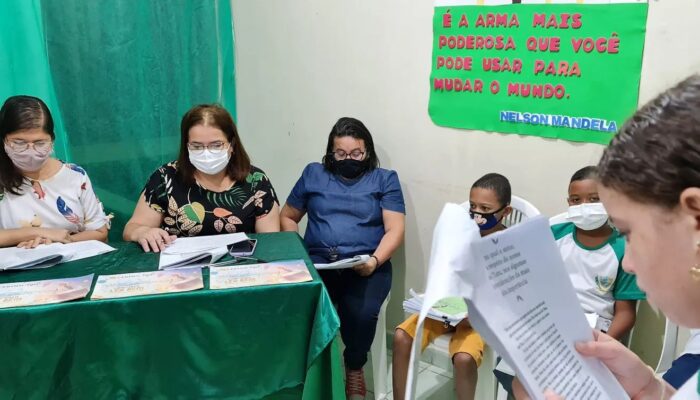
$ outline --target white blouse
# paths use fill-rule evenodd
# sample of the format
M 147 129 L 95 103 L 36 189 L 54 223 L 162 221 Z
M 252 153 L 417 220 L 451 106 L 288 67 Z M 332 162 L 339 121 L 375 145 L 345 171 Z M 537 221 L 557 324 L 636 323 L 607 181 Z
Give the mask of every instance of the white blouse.
M 84 169 L 74 164 L 64 163 L 55 175 L 45 180 L 27 180 L 19 189 L 20 195 L 16 195 L 6 191 L 0 193 L 0 229 L 10 229 L 28 227 L 35 227 L 65 229 L 73 233 L 102 228 L 108 222 L 108 218 L 105 214 L 101 203 L 95 195 L 89 178 Z
M 683 385 L 679 389 L 671 399 L 672 400 L 696 400 L 700 399 L 700 392 L 699 373 L 696 373 Z

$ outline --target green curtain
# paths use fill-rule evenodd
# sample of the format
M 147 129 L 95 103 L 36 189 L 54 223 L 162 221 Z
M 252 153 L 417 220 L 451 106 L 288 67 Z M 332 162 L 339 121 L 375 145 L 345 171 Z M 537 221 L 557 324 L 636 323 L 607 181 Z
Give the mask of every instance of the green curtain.
M 0 103 L 4 102 L 8 97 L 21 94 L 35 96 L 45 101 L 52 112 L 55 126 L 56 140 L 54 150 L 57 157 L 66 160 L 71 159 L 60 110 L 57 102 L 52 79 L 49 68 L 49 61 L 44 39 L 44 30 L 41 17 L 40 0 L 1 0 L 0 5 Z
M 19 54 L 18 61 L 1 71 L 0 80 L 13 82 L 14 86 L 3 88 L 3 95 L 14 94 L 30 81 L 42 87 L 55 88 L 55 100 L 47 94 L 53 113 L 62 116 L 62 125 L 67 133 L 68 152 L 56 154 L 85 167 L 107 212 L 115 215 L 110 239 L 119 238 L 148 177 L 159 165 L 176 158 L 179 145 L 179 122 L 185 111 L 195 104 L 218 102 L 235 115 L 234 46 L 231 6 L 228 0 L 182 0 L 160 1 L 138 0 L 9 0 L 1 0 L 0 5 L 0 20 L 3 24 L 0 51 Z M 39 70 L 12 74 L 23 69 L 26 63 Z M 6 35 L 5 29 L 18 32 Z M 5 27 L 5 22 L 13 23 L 12 27 Z

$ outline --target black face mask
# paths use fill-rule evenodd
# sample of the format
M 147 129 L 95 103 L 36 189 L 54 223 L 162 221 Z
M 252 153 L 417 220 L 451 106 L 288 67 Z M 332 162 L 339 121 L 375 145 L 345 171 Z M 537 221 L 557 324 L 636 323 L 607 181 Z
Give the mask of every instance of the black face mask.
M 369 163 L 365 160 L 360 161 L 349 159 L 341 160 L 337 160 L 333 159 L 332 162 L 332 168 L 334 173 L 338 174 L 347 179 L 354 179 L 360 176 L 367 171 Z

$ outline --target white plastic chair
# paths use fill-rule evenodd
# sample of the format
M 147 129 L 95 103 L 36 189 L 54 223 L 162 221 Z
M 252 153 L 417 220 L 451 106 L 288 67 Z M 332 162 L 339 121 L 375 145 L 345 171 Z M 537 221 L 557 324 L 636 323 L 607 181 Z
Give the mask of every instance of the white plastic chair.
M 541 214 L 539 210 L 532 204 L 528 201 L 518 196 L 512 195 L 511 198 L 511 206 L 513 210 L 510 214 L 503 219 L 502 223 L 507 227 L 509 227 L 521 222 L 525 219 L 534 217 Z
M 667 371 L 677 356 L 678 351 L 677 347 L 678 339 L 679 327 L 667 318 L 666 317 L 665 325 L 665 329 L 661 353 L 658 364 L 656 365 L 655 372 L 659 375 L 661 375 Z
M 549 218 L 549 222 L 550 226 L 551 226 L 562 223 L 569 222 L 567 218 L 568 214 L 568 212 L 563 212 L 561 213 Z
M 383 400 L 387 398 L 388 392 L 388 365 L 387 346 L 386 323 L 386 310 L 390 297 L 390 292 L 387 296 L 380 309 L 374 338 L 370 349 L 373 375 L 373 391 L 376 400 Z

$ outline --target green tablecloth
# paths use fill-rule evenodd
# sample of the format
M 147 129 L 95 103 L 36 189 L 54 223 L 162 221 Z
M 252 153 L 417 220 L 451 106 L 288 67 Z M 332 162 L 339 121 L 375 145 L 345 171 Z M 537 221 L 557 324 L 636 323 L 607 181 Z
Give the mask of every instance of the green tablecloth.
M 339 326 L 339 319 L 316 271 L 311 267 L 313 282 L 223 290 L 201 290 L 189 292 L 97 301 L 84 300 L 66 303 L 0 310 L 0 399 L 329 399 L 344 398 L 341 361 L 336 336 Z M 158 255 L 144 252 L 135 243 L 109 243 L 119 251 L 40 270 L 6 273 L 0 274 L 0 283 L 72 277 L 93 273 L 98 275 L 157 270 Z M 265 260 L 302 259 L 312 266 L 300 238 L 294 233 L 250 235 L 259 239 L 255 256 Z M 205 288 L 208 288 L 208 270 L 204 268 Z

